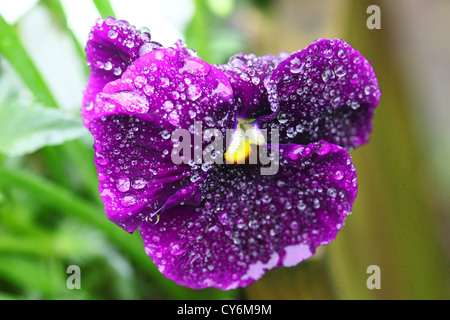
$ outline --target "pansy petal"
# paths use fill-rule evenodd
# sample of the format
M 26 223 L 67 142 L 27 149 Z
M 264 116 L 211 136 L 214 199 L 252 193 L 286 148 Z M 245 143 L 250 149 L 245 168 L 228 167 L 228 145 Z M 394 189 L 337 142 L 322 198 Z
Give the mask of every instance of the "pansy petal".
M 95 160 L 99 181 L 99 191 L 104 203 L 106 215 L 112 221 L 129 232 L 133 232 L 143 220 L 156 221 L 165 202 L 179 190 L 191 184 L 189 165 L 176 165 L 171 161 L 170 152 L 172 145 L 168 132 L 156 127 L 148 118 L 144 119 L 127 115 L 113 115 L 108 117 L 92 120 L 92 133 L 94 137 Z
M 342 228 L 346 215 L 350 214 L 357 190 L 356 173 L 350 157 L 345 149 L 324 141 L 305 146 L 295 145 L 281 145 L 279 172 L 274 175 L 260 175 L 260 168 L 240 166 L 213 169 L 202 183 L 202 200 L 200 206 L 176 206 L 167 211 L 157 224 L 143 223 L 140 227 L 147 253 L 164 275 L 179 284 L 195 288 L 214 287 L 222 289 L 232 289 L 249 284 L 262 277 L 266 271 L 281 266 L 293 266 L 313 255 L 317 246 L 326 244 L 335 238 L 337 232 Z
M 175 164 L 171 157 L 175 145 L 178 140 L 172 141 L 171 136 L 176 129 L 183 129 L 191 140 L 189 144 L 192 156 L 195 142 L 195 120 L 204 129 L 211 127 L 229 128 L 234 121 L 233 116 L 232 89 L 226 76 L 214 67 L 195 57 L 187 56 L 172 48 L 155 50 L 144 55 L 131 64 L 120 79 L 109 83 L 97 94 L 92 110 L 87 110 L 84 116 L 90 123 L 90 129 L 95 139 L 96 164 L 100 181 L 100 190 L 108 218 L 131 233 L 145 219 L 153 220 L 159 214 L 171 207 L 183 203 L 198 203 L 195 182 L 201 178 L 205 170 L 204 166 L 187 163 Z M 201 141 L 203 146 L 208 142 Z
M 261 127 L 276 127 L 280 129 L 280 142 L 305 144 L 322 139 L 344 147 L 349 150 L 367 142 L 372 128 L 371 122 L 374 110 L 378 103 L 381 94 L 374 71 L 368 60 L 347 43 L 339 39 L 328 40 L 322 39 L 304 49 L 291 55 L 277 66 L 267 84 L 272 111 L 277 112 L 276 119 L 269 122 L 262 120 Z
M 128 67 L 135 60 L 146 51 L 149 51 L 154 48 L 161 48 L 159 44 L 150 41 L 150 34 L 145 31 L 140 31 L 134 26 L 123 20 L 117 20 L 111 17 L 104 19 L 98 19 L 96 25 L 91 29 L 86 46 L 86 55 L 87 63 L 91 70 L 87 86 L 84 92 L 82 111 L 83 114 L 86 109 L 92 109 L 94 100 L 97 93 L 101 91 L 106 84 L 119 78 Z
M 279 63 L 289 56 L 287 53 L 281 53 L 278 55 L 266 55 L 258 57 L 253 54 L 240 53 L 230 58 L 227 64 L 218 66 L 229 78 L 234 91 L 235 98 L 239 108 L 237 113 L 237 117 L 247 120 L 271 113 L 270 105 L 267 91 L 264 86 L 265 83 L 269 78 L 272 72 Z
M 142 119 L 148 117 L 152 119 L 159 118 L 161 123 L 167 123 L 172 129 L 181 128 L 187 129 L 197 121 L 203 121 L 207 127 L 223 128 L 221 127 L 232 128 L 234 124 L 234 112 L 233 90 L 228 79 L 221 71 L 198 58 L 186 55 L 178 50 L 173 48 L 154 50 L 144 55 L 133 62 L 118 80 L 110 82 L 97 94 L 92 108 L 84 111 L 83 119 L 88 122 L 92 119 L 115 114 L 139 115 Z

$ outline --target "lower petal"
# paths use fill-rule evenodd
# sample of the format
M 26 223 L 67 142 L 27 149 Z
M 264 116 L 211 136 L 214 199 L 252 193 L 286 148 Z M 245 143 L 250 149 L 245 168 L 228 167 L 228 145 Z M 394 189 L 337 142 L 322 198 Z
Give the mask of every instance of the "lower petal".
M 192 206 L 174 206 L 163 215 L 157 224 L 142 224 L 140 228 L 146 251 L 163 274 L 177 283 L 193 288 L 215 287 L 226 290 L 248 285 L 262 277 L 266 271 L 282 266 L 293 266 L 313 255 L 318 246 L 329 243 L 343 226 L 345 218 L 350 212 L 357 192 L 356 174 L 350 156 L 343 148 L 322 141 L 307 146 L 287 145 L 281 147 L 279 172 L 274 176 L 260 175 L 259 168 L 253 167 L 227 165 L 211 170 L 201 183 L 201 204 Z

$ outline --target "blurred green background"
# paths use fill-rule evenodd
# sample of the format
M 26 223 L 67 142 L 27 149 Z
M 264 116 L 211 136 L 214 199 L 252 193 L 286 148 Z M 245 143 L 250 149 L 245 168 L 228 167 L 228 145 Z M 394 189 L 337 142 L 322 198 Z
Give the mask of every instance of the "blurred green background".
M 449 221 L 450 213 L 450 89 L 450 40 L 450 1 L 399 0 L 395 1 L 333 0 L 244 0 L 224 0 L 118 1 L 20 0 L 0 3 L 0 299 L 448 299 L 450 295 L 449 259 L 450 255 Z M 170 46 L 179 36 L 206 61 L 213 64 L 225 63 L 231 55 L 243 51 L 258 54 L 298 51 L 318 38 L 343 38 L 370 60 L 377 74 L 382 93 L 381 101 L 375 113 L 370 143 L 352 152 L 359 179 L 359 189 L 353 212 L 334 242 L 319 249 L 315 256 L 295 267 L 271 270 L 260 280 L 246 288 L 226 291 L 212 289 L 194 290 L 179 286 L 162 276 L 145 253 L 139 234 L 129 235 L 106 219 L 98 192 L 91 137 L 81 123 L 79 112 L 83 91 L 88 75 L 84 51 L 87 35 L 96 18 L 111 15 L 140 27 L 149 27 L 154 40 Z M 69 290 L 66 285 L 68 265 L 78 265 L 81 270 L 81 289 Z M 381 8 L 381 29 L 368 29 L 366 8 L 374 4 Z M 366 285 L 369 265 L 378 265 L 381 271 L 381 289 L 369 290 Z

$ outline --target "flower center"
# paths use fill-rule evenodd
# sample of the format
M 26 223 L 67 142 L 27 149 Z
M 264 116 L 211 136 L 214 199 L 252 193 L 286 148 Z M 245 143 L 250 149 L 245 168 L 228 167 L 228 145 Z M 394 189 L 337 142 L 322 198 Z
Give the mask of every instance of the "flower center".
M 264 136 L 257 126 L 251 124 L 252 120 L 246 120 L 238 119 L 238 123 L 237 127 L 232 136 L 231 142 L 224 155 L 224 158 L 227 164 L 245 164 L 249 158 L 256 159 L 257 153 L 257 146 L 266 143 L 266 140 Z

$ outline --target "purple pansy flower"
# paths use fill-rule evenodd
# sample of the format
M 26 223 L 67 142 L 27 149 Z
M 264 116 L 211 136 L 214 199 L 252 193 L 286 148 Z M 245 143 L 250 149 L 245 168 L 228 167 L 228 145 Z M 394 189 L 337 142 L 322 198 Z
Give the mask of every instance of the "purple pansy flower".
M 214 287 L 222 289 L 231 289 L 247 285 L 262 277 L 265 271 L 282 266 L 293 266 L 313 255 L 317 247 L 333 240 L 350 212 L 357 193 L 356 172 L 348 151 L 368 141 L 374 109 L 379 102 L 380 92 L 374 72 L 369 62 L 357 51 L 340 39 L 327 40 L 321 39 L 302 50 L 291 54 L 257 56 L 241 54 L 232 57 L 226 65 L 210 65 L 199 58 L 180 41 L 168 49 L 152 41 L 148 33 L 139 31 L 124 21 L 109 18 L 97 21 L 90 34 L 86 49 L 88 62 L 91 72 L 83 100 L 82 115 L 84 123 L 94 136 L 95 159 L 99 180 L 99 190 L 109 219 L 130 233 L 140 228 L 146 252 L 164 275 L 179 284 L 194 288 Z M 279 130 L 279 144 L 274 147 L 278 152 L 277 171 L 271 175 L 261 175 L 262 164 L 239 164 L 236 158 L 248 159 L 250 153 L 263 146 L 255 140 L 237 139 L 237 151 L 244 144 L 246 152 L 233 151 L 229 145 L 215 155 L 220 158 L 230 156 L 231 164 L 199 163 L 191 160 L 175 164 L 171 156 L 176 142 L 170 135 L 177 129 L 183 129 L 194 136 L 196 122 L 204 129 L 216 129 L 224 134 L 229 129 L 252 128 L 258 134 L 265 130 Z M 201 140 L 202 151 L 210 142 Z

